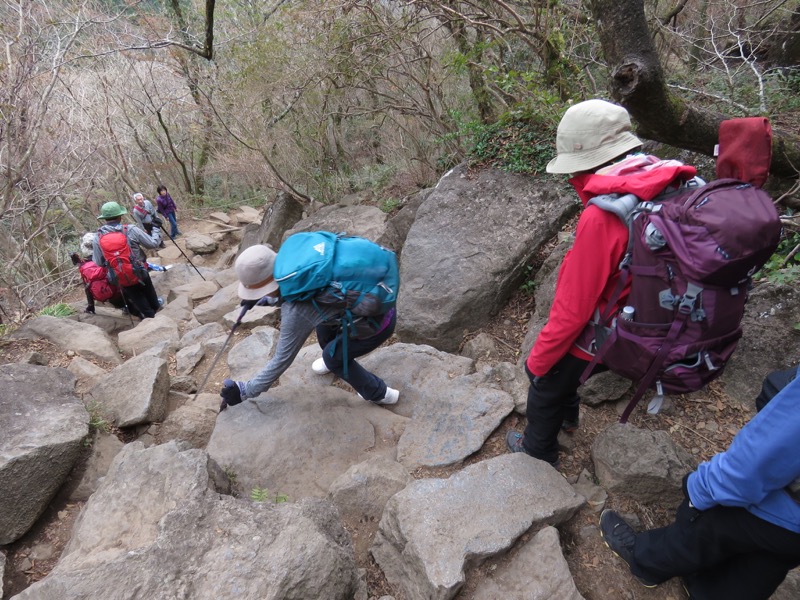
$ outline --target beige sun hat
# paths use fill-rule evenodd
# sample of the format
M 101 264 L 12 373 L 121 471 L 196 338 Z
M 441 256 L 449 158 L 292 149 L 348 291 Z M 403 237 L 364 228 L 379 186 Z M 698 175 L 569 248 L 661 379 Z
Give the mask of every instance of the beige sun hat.
M 245 300 L 257 300 L 268 294 L 277 291 L 279 286 L 273 277 L 273 273 L 276 254 L 272 249 L 264 245 L 254 245 L 243 251 L 235 261 L 234 269 L 239 280 L 238 293 L 239 297 Z
M 556 145 L 557 155 L 546 167 L 547 173 L 575 173 L 592 170 L 643 144 L 631 131 L 632 127 L 629 114 L 625 108 L 599 99 L 592 99 L 574 105 L 566 111 L 559 124 L 557 131 Z

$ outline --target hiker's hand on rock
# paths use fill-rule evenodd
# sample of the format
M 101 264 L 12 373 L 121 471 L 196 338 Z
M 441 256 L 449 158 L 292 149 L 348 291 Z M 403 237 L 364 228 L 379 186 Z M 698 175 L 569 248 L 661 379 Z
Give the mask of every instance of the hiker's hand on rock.
M 245 383 L 241 382 L 237 382 L 230 379 L 225 379 L 223 382 L 223 386 L 220 392 L 223 402 L 225 406 L 233 406 L 241 403 L 243 399 L 244 393 L 243 388 Z M 219 410 L 224 410 L 223 405 Z

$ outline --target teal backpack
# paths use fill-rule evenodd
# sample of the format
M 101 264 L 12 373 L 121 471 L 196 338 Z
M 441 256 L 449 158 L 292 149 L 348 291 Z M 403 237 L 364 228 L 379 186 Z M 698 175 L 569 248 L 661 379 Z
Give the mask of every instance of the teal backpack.
M 346 334 L 342 336 L 345 357 L 347 352 L 347 341 L 349 337 L 360 337 L 364 327 L 373 333 L 379 324 L 373 317 L 382 316 L 395 307 L 399 288 L 399 270 L 395 253 L 364 238 L 340 235 L 324 231 L 298 233 L 291 236 L 283 243 L 275 259 L 274 277 L 279 286 L 282 299 L 286 301 L 312 301 L 317 308 L 331 307 L 339 310 L 341 315 L 341 327 Z M 345 360 L 345 378 L 347 369 Z

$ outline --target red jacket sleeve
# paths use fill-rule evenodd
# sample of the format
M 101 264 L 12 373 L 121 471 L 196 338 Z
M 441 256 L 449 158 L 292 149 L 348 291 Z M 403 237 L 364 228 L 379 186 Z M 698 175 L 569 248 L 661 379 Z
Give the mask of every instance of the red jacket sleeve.
M 614 292 L 619 278 L 618 268 L 627 247 L 628 229 L 617 216 L 591 205 L 582 212 L 577 227 L 574 245 L 564 258 L 558 276 L 554 299 L 547 322 L 538 337 L 526 362 L 528 369 L 536 376 L 543 376 L 568 352 L 591 318 L 596 308 L 604 308 Z M 624 300 L 627 294 L 623 294 L 618 303 Z

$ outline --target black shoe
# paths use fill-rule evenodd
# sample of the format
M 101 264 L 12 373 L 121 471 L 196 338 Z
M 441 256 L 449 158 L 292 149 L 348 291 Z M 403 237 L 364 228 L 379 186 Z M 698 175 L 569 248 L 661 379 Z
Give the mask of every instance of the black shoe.
M 506 437 L 506 441 L 507 449 L 512 453 L 516 453 L 520 452 L 528 454 L 523 445 L 523 435 L 514 431 L 508 431 Z
M 524 448 L 523 441 L 524 435 L 514 431 L 509 431 L 506 435 L 506 441 L 507 449 L 512 453 L 516 453 L 521 452 L 530 455 L 530 453 Z M 557 459 L 555 462 L 544 461 L 551 465 L 555 470 L 560 471 L 560 460 Z
M 561 429 L 565 432 L 569 434 L 573 434 L 578 430 L 579 426 L 579 420 L 577 419 L 573 421 L 565 419 L 561 425 Z
M 636 575 L 632 569 L 635 562 L 633 556 L 633 552 L 636 534 L 629 524 L 625 522 L 619 514 L 612 510 L 607 509 L 602 512 L 600 519 L 600 529 L 601 535 L 607 546 L 628 565 L 632 575 L 644 586 L 648 588 L 653 588 L 659 584 Z

